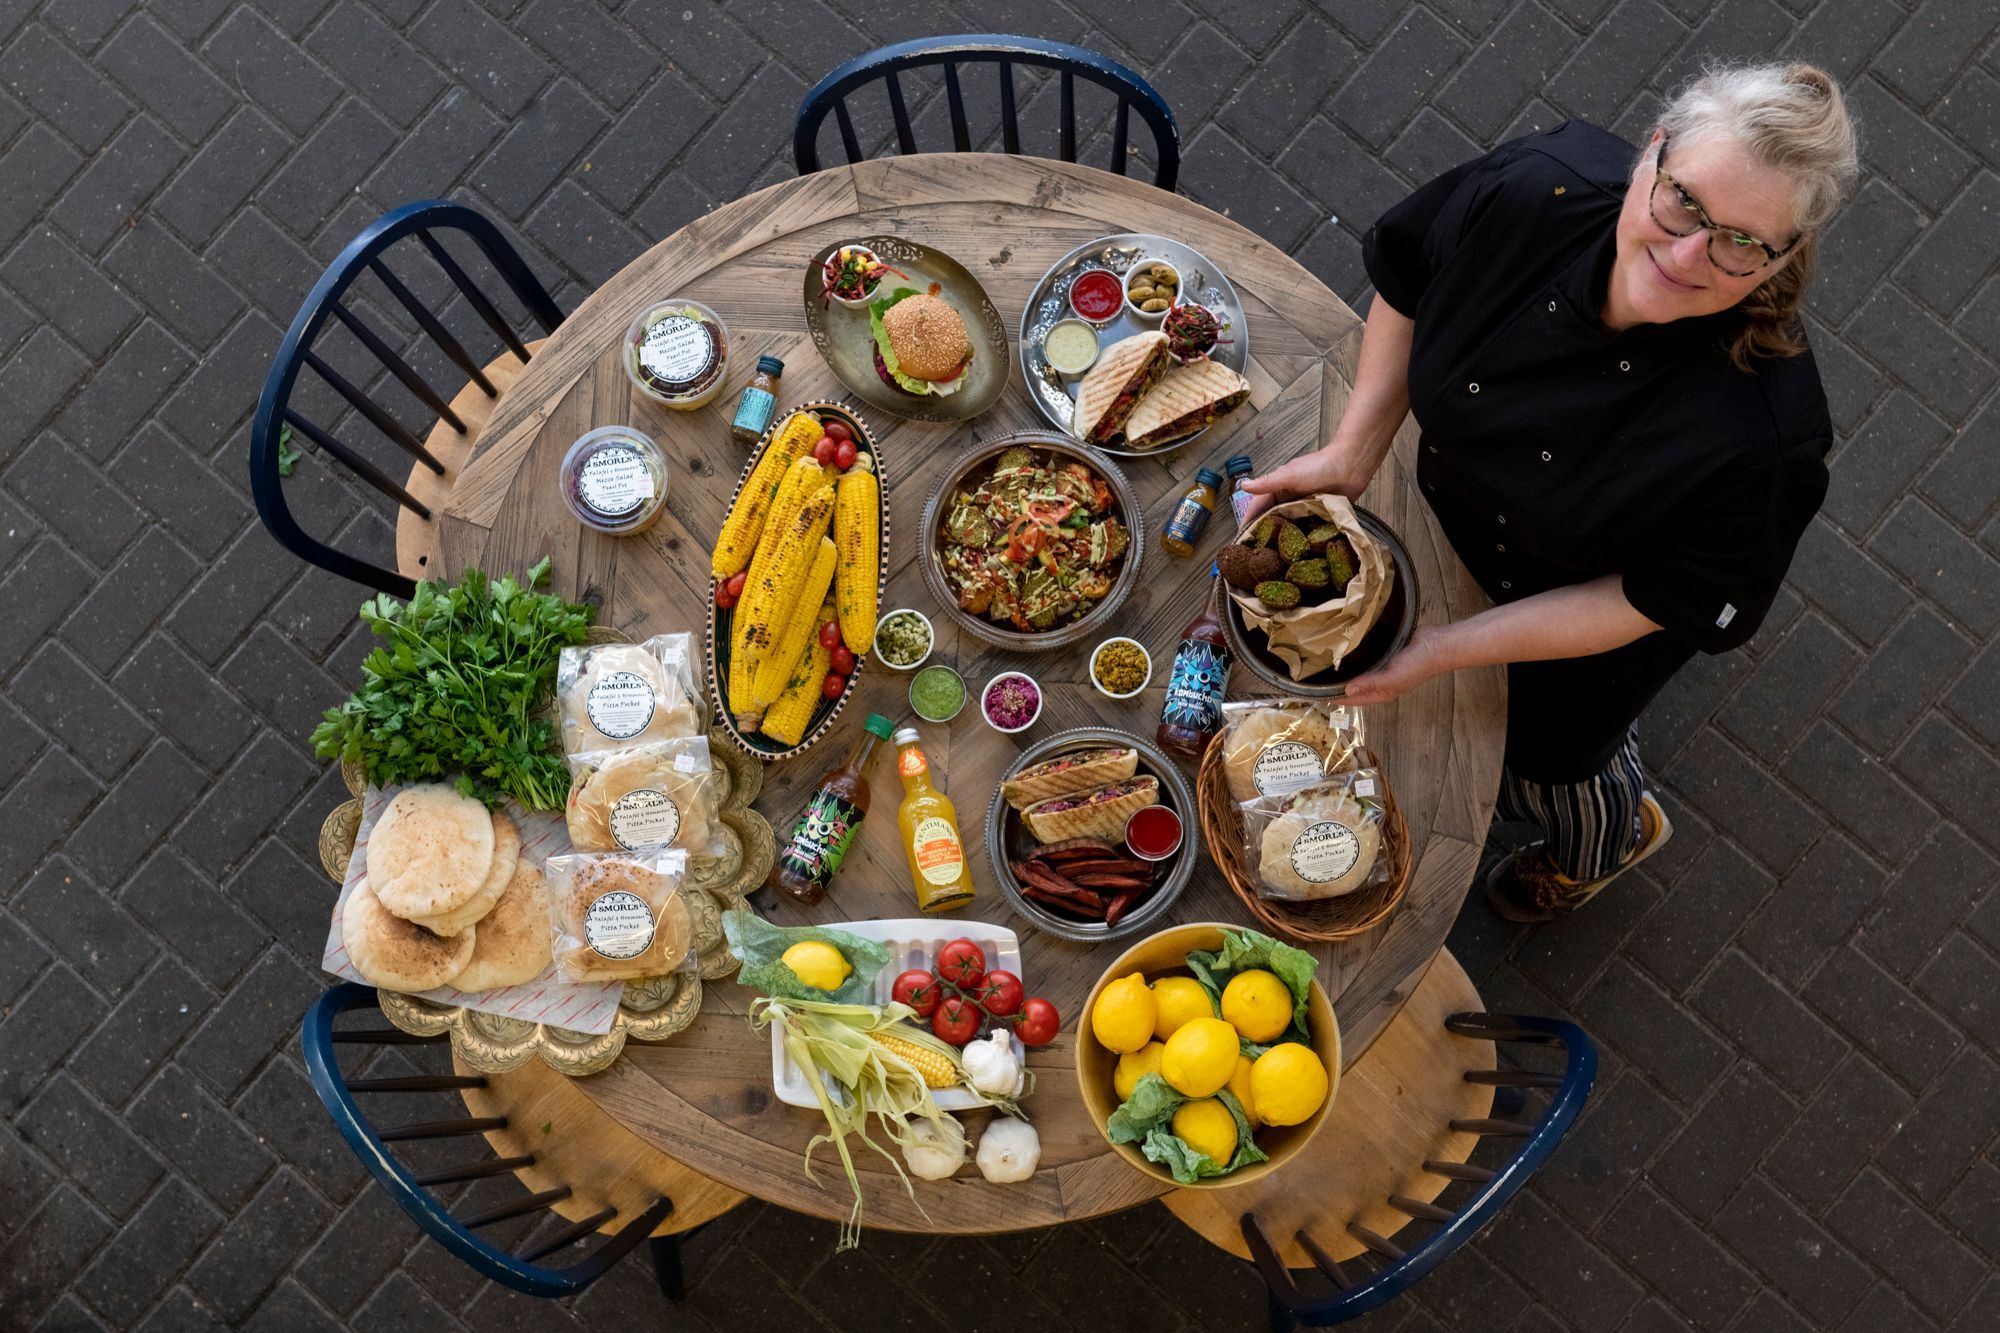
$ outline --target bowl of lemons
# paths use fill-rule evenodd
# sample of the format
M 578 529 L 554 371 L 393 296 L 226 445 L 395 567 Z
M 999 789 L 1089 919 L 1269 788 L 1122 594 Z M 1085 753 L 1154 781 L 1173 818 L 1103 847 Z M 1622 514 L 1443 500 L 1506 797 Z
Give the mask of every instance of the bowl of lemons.
M 1255 931 L 1217 923 L 1177 926 L 1136 942 L 1103 973 L 1086 1001 L 1075 1044 L 1076 1072 L 1085 1106 L 1109 1145 L 1136 1169 L 1178 1188 L 1220 1188 L 1246 1183 L 1276 1170 L 1306 1145 L 1321 1126 L 1337 1089 L 1342 1054 L 1338 1023 L 1309 953 Z

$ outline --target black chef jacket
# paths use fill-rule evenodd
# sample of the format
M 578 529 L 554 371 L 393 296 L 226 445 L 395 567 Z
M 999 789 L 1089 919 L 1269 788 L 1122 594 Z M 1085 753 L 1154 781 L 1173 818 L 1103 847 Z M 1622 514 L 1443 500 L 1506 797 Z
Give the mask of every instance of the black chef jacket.
M 1365 264 L 1380 296 L 1416 323 L 1408 376 L 1410 404 L 1421 429 L 1418 482 L 1460 558 L 1496 604 L 1618 573 L 1630 604 L 1664 629 L 1603 655 L 1510 665 L 1507 766 L 1520 777 L 1547 784 L 1583 781 L 1602 770 L 1647 702 L 1695 651 L 1722 652 L 1747 641 L 1773 602 L 1799 538 L 1825 496 L 1831 419 L 1813 357 L 1760 358 L 1748 375 L 1733 368 L 1725 346 L 1743 318 L 1735 311 L 1611 332 L 1600 321 L 1615 250 L 1615 226 L 1638 150 L 1598 127 L 1575 122 L 1511 142 L 1432 181 L 1386 212 L 1364 239 Z

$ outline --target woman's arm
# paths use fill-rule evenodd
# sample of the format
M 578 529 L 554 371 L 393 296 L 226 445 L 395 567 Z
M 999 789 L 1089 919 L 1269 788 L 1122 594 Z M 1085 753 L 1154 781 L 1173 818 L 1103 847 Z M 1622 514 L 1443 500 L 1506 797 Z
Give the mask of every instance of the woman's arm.
M 1406 648 L 1384 665 L 1350 681 L 1342 702 L 1364 705 L 1386 703 L 1436 675 L 1466 667 L 1595 655 L 1616 649 L 1663 628 L 1634 609 L 1624 596 L 1621 576 L 1613 574 L 1577 585 L 1555 589 L 1492 608 L 1458 622 L 1419 629 Z
M 1246 479 L 1242 488 L 1258 498 L 1252 502 L 1251 515 L 1293 495 L 1331 491 L 1358 500 L 1385 456 L 1410 406 L 1407 379 L 1415 323 L 1377 294 L 1373 299 L 1364 332 L 1354 388 L 1331 441 L 1313 453 L 1292 460 L 1264 476 Z

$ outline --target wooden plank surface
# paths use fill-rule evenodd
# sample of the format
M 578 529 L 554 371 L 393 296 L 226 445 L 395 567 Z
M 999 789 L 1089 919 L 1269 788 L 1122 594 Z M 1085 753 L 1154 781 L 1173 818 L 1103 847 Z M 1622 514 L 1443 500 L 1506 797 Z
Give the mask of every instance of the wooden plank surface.
M 973 688 L 1003 668 L 1027 669 L 1046 685 L 1043 718 L 1019 738 L 995 734 L 971 705 L 951 726 L 920 725 L 934 771 L 956 803 L 979 894 L 968 913 L 1020 932 L 1026 987 L 1055 1001 L 1072 1029 L 1078 1005 L 1115 953 L 1048 937 L 1011 915 L 983 853 L 983 820 L 1000 775 L 1022 746 L 1070 726 L 1101 723 L 1152 734 L 1178 634 L 1206 596 L 1208 559 L 1174 560 L 1157 547 L 1157 533 L 1196 468 L 1247 452 L 1260 473 L 1328 439 L 1349 394 L 1361 321 L 1295 262 L 1239 225 L 1174 195 L 1090 169 L 1034 159 L 937 154 L 864 163 L 782 183 L 718 209 L 651 248 L 585 302 L 561 327 L 499 402 L 439 521 L 443 568 L 520 569 L 552 553 L 558 592 L 602 598 L 605 621 L 637 635 L 704 626 L 707 555 L 744 456 L 726 430 L 736 394 L 759 353 L 785 359 L 780 406 L 822 397 L 853 401 L 812 347 L 800 302 L 803 269 L 816 249 L 849 236 L 902 233 L 950 253 L 976 275 L 1012 330 L 1038 277 L 1067 250 L 1100 234 L 1146 230 L 1176 236 L 1204 252 L 1227 273 L 1243 301 L 1250 337 L 1252 402 L 1191 447 L 1156 459 L 1120 461 L 1146 512 L 1142 575 L 1115 628 L 1144 642 L 1156 660 L 1155 680 L 1136 701 L 1110 703 L 1087 684 L 1087 648 L 1025 656 L 987 647 L 946 622 L 923 586 L 921 512 L 952 457 L 975 443 L 1015 429 L 1044 427 L 1016 374 L 994 409 L 966 426 L 907 422 L 864 408 L 881 450 L 895 537 L 882 607 L 919 606 L 939 625 L 936 659 L 957 666 Z M 1407 993 L 1401 984 L 1439 950 L 1468 885 L 1498 787 L 1505 681 L 1498 668 L 1437 679 L 1367 718 L 1420 856 L 1406 902 L 1384 926 L 1357 940 L 1317 948 L 1353 1062 L 1370 1046 Z M 696 1028 L 664 1046 L 630 1046 L 615 1067 L 580 1086 L 641 1137 L 738 1189 L 823 1217 L 845 1216 L 848 1191 L 823 1151 L 820 1189 L 802 1175 L 801 1156 L 821 1117 L 774 1103 L 769 1088 L 769 1043 L 743 1020 L 749 993 L 727 982 L 711 986 Z M 1160 1188 L 1106 1151 L 1073 1089 L 1067 1033 L 1033 1060 L 1043 1080 L 1029 1107 L 1044 1140 L 1044 1172 L 1030 1187 L 989 1187 L 976 1176 L 918 1190 L 929 1212 L 917 1210 L 881 1160 L 862 1150 L 871 1226 L 984 1230 L 1003 1217 L 1026 1227 L 1095 1215 L 1157 1196 Z M 665 447 L 672 471 L 666 516 L 645 535 L 618 540 L 584 532 L 564 510 L 555 482 L 563 450 L 587 429 L 616 422 L 643 428 Z M 705 410 L 672 413 L 635 396 L 623 371 L 620 338 L 642 304 L 677 294 L 706 302 L 730 327 L 732 356 L 725 394 Z M 893 814 L 901 791 L 887 762 L 873 771 L 874 809 L 828 901 L 810 913 L 773 903 L 764 912 L 784 924 L 909 916 L 915 908 Z M 1403 536 L 1417 567 L 1424 624 L 1462 617 L 1485 605 L 1413 487 L 1415 428 L 1408 422 L 1364 501 Z M 907 676 L 873 667 L 829 740 L 805 756 L 771 767 L 757 807 L 784 831 L 823 771 L 839 761 L 869 711 L 905 718 Z M 1206 859 L 1165 924 L 1249 919 Z M 1212 525 L 1202 551 L 1219 546 L 1227 520 Z

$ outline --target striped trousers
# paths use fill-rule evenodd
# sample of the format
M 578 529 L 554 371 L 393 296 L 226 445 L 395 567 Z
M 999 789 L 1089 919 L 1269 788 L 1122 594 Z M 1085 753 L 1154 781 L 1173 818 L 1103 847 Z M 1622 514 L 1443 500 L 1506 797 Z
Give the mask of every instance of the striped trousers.
M 1495 815 L 1502 820 L 1533 823 L 1544 829 L 1547 856 L 1560 873 L 1576 882 L 1590 882 L 1608 875 L 1637 850 L 1641 834 L 1640 807 L 1645 784 L 1634 725 L 1606 767 L 1591 779 L 1569 784 L 1541 784 L 1518 777 L 1510 770 L 1504 770 Z

